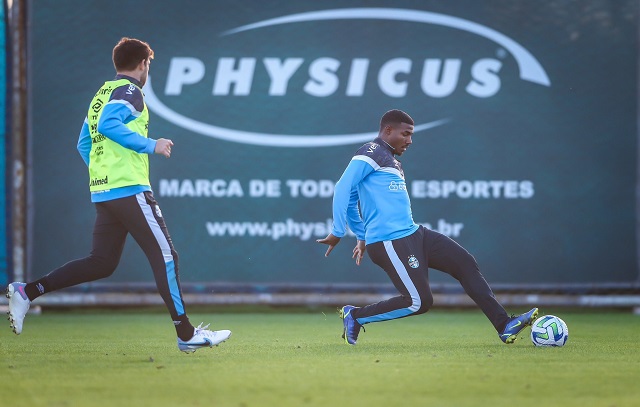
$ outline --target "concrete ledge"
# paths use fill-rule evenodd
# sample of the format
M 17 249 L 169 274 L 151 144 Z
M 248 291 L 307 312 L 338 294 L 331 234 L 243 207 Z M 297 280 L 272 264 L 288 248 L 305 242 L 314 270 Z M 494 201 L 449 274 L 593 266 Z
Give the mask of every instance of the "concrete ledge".
M 347 304 L 364 305 L 392 298 L 392 294 L 339 293 L 335 294 L 321 293 L 307 293 L 213 294 L 188 294 L 184 294 L 185 302 L 189 305 L 265 305 L 288 306 L 335 306 Z M 520 306 L 605 308 L 609 307 L 626 308 L 640 308 L 640 295 L 557 295 L 535 294 L 496 294 L 499 301 L 506 307 Z M 160 306 L 165 304 L 157 293 L 52 293 L 35 300 L 33 305 L 44 307 L 115 307 Z M 469 297 L 463 294 L 434 294 L 434 307 L 474 307 L 475 305 Z M 0 309 L 6 309 L 7 301 L 3 296 L 0 300 Z

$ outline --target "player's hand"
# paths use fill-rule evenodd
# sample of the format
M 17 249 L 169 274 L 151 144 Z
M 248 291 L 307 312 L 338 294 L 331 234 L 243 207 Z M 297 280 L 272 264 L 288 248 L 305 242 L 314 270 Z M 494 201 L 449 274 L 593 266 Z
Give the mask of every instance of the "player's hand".
M 169 139 L 168 139 L 161 138 L 156 141 L 155 153 L 158 154 L 164 155 L 166 158 L 170 158 L 171 154 L 171 149 L 174 143 Z
M 365 241 L 362 240 L 358 240 L 356 245 L 353 250 L 353 254 L 352 258 L 354 258 L 356 262 L 356 266 L 357 264 L 359 266 L 366 250 L 366 246 Z
M 325 244 L 329 246 L 325 254 L 325 257 L 328 257 L 330 253 L 336 245 L 340 242 L 340 238 L 335 236 L 334 235 L 330 233 L 326 238 L 316 240 L 317 243 Z

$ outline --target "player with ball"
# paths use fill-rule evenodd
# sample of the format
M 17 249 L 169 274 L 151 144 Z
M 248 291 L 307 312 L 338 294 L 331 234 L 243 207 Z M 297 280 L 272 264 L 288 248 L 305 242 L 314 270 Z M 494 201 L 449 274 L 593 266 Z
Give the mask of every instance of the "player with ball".
M 366 324 L 413 316 L 427 312 L 433 304 L 433 298 L 429 284 L 429 268 L 443 271 L 459 281 L 467 294 L 480 308 L 492 324 L 501 340 L 507 344 L 513 343 L 520 332 L 537 318 L 539 308 L 534 308 L 523 314 L 510 317 L 498 301 L 481 273 L 474 257 L 465 249 L 449 237 L 415 223 L 412 216 L 411 205 L 402 167 L 396 156 L 400 156 L 411 146 L 414 129 L 414 121 L 408 114 L 400 110 L 390 110 L 383 115 L 380 124 L 378 137 L 357 150 L 335 187 L 333 202 L 333 228 L 330 234 L 317 242 L 329 246 L 324 256 L 329 254 L 346 233 L 347 224 L 356 235 L 357 243 L 353 251 L 353 257 L 359 266 L 366 249 L 372 261 L 383 269 L 399 292 L 399 296 L 361 307 L 346 305 L 339 311 L 343 322 L 343 336 L 347 344 L 355 345 L 361 328 Z

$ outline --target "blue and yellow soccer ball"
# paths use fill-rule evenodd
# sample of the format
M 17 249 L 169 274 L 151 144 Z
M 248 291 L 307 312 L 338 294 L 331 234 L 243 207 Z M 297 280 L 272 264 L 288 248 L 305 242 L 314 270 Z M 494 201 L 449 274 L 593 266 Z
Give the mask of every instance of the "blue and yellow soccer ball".
M 558 317 L 553 315 L 546 315 L 537 319 L 531 326 L 531 340 L 535 346 L 548 347 L 557 347 L 564 346 L 568 339 L 569 332 L 566 323 Z

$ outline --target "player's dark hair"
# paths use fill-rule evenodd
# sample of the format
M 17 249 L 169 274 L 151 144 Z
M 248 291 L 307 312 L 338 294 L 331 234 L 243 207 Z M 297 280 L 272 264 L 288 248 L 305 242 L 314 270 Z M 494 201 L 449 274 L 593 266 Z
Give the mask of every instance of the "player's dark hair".
M 391 126 L 403 123 L 414 125 L 414 121 L 408 114 L 400 110 L 394 109 L 386 112 L 382 117 L 380 123 L 380 130 L 384 129 L 386 126 L 391 125 Z
M 131 71 L 135 69 L 142 60 L 149 59 L 153 59 L 154 53 L 148 43 L 132 38 L 123 37 L 116 45 L 113 50 L 112 59 L 116 71 Z

